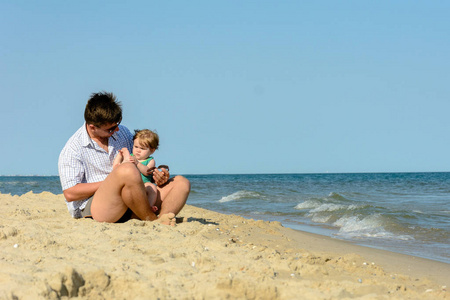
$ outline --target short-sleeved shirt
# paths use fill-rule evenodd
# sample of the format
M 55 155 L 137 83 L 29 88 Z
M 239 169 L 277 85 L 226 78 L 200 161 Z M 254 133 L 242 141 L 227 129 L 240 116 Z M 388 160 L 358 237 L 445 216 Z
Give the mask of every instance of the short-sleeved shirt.
M 90 137 L 86 129 L 86 122 L 82 127 L 78 129 L 68 141 L 61 152 L 59 158 L 58 167 L 61 184 L 63 191 L 80 183 L 92 183 L 102 181 L 111 173 L 114 159 L 120 149 L 127 148 L 131 153 L 133 142 L 133 136 L 129 130 L 123 125 L 119 125 L 119 131 L 115 132 L 109 139 L 108 144 L 108 152 L 103 149 L 94 141 Z M 88 199 L 66 202 L 69 211 L 74 218 L 81 218 L 81 211 L 85 206 Z

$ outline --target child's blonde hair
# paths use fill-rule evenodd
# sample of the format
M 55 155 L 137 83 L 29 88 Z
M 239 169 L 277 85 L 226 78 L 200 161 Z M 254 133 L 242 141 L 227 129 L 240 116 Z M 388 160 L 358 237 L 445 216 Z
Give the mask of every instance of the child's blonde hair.
M 145 146 L 152 149 L 157 150 L 159 145 L 159 137 L 157 133 L 153 131 L 146 129 L 142 130 L 135 130 L 135 134 L 133 138 L 133 140 L 139 139 L 140 142 L 142 146 Z

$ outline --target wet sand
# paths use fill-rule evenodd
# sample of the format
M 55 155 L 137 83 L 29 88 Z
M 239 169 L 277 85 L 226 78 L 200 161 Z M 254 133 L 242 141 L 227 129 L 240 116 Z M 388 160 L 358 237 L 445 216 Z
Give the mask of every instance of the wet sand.
M 327 237 L 284 228 L 280 223 L 244 219 L 239 216 L 222 214 L 187 205 L 179 215 L 185 221 L 173 227 L 150 222 L 132 220 L 122 224 L 101 223 L 88 219 L 72 219 L 67 211 L 63 196 L 49 193 L 34 194 L 30 192 L 22 196 L 0 195 L 2 205 L 0 227 L 0 299 L 57 299 L 67 297 L 76 297 L 82 299 L 327 299 L 447 299 L 450 280 L 450 264 L 364 247 Z

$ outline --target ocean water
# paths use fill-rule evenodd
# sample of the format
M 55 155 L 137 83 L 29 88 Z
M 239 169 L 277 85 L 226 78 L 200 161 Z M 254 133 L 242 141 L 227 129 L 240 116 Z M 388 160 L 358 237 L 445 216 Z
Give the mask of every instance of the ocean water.
M 227 214 L 235 214 L 249 218 L 280 222 L 286 227 L 321 234 L 367 246 L 423 257 L 450 263 L 450 173 L 359 173 L 355 174 L 266 174 L 244 175 L 184 175 L 191 181 L 192 189 L 188 203 L 203 208 Z M 20 195 L 30 191 L 37 193 L 48 191 L 57 194 L 62 193 L 58 177 L 0 177 L 0 192 L 4 194 Z

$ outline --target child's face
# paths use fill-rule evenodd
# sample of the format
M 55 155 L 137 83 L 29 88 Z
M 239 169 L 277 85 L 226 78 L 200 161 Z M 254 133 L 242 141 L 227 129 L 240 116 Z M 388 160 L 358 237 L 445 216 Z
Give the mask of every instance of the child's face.
M 153 152 L 151 148 L 144 146 L 140 143 L 139 139 L 135 139 L 133 143 L 133 155 L 139 160 L 144 160 L 148 158 Z

